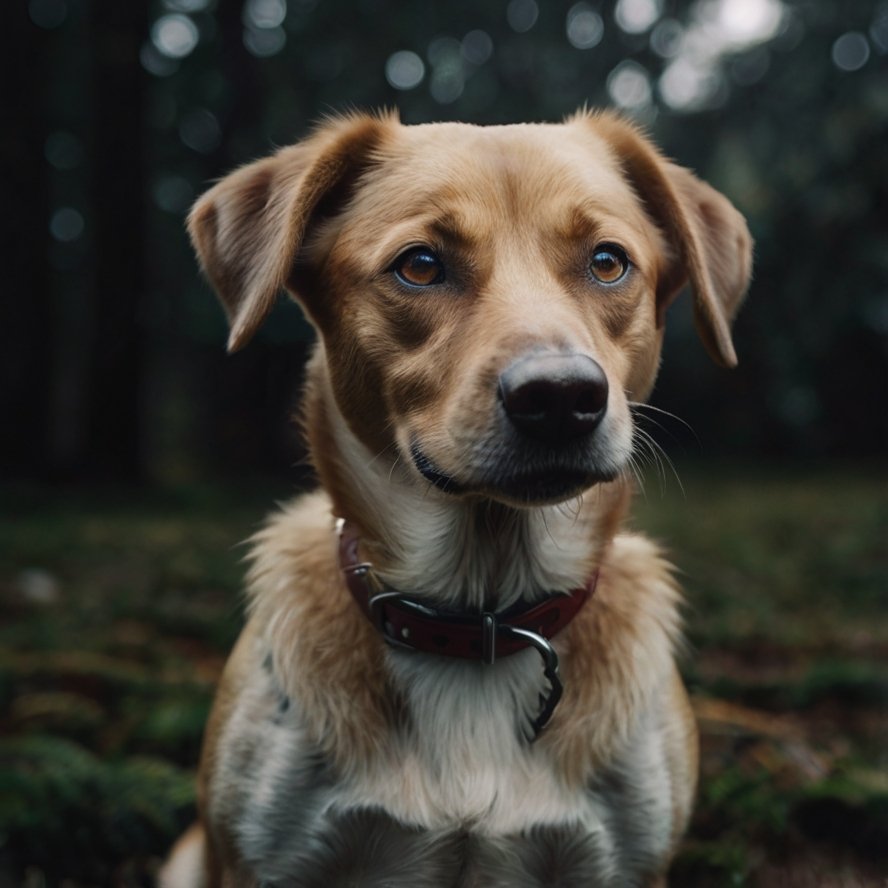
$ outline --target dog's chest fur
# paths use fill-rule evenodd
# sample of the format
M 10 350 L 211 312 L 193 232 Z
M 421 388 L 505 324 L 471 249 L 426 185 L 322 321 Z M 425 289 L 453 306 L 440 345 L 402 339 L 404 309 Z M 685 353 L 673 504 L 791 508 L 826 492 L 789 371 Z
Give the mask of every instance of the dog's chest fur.
M 329 528 L 302 529 L 302 543 L 295 547 L 285 518 L 260 543 L 258 584 L 261 588 L 261 559 L 275 560 L 278 589 L 260 589 L 255 603 L 254 630 L 245 635 L 237 658 L 244 685 L 233 700 L 221 734 L 213 776 L 212 820 L 226 823 L 243 862 L 261 885 L 456 886 L 633 885 L 661 859 L 671 840 L 670 788 L 659 708 L 644 704 L 617 719 L 607 700 L 578 699 L 572 670 L 589 668 L 579 652 L 569 652 L 570 638 L 559 640 L 567 685 L 567 703 L 545 737 L 533 745 L 525 739 L 543 682 L 539 658 L 531 649 L 491 665 L 386 650 L 382 664 L 361 661 L 365 624 L 339 581 L 324 594 L 342 597 L 343 613 L 356 618 L 312 627 L 310 603 L 280 582 L 281 559 L 291 559 L 292 573 L 299 574 L 304 553 L 324 540 Z M 347 683 L 299 641 L 309 636 L 317 646 L 320 632 L 332 633 L 327 642 L 349 646 L 354 654 L 353 669 L 372 686 L 379 668 L 389 692 L 400 700 L 399 714 L 381 731 L 344 690 Z M 621 739 L 605 766 L 586 767 L 580 780 L 566 775 L 562 757 L 569 755 L 571 727 L 586 747 L 594 748 L 597 734 Z M 366 742 L 353 758 L 322 737 L 347 730 L 333 722 L 352 719 L 355 734 L 364 730 Z M 666 679 L 646 676 L 633 691 L 649 704 Z M 282 652 L 281 635 L 288 620 L 299 627 L 292 652 Z M 322 690 L 324 713 L 314 710 L 312 688 Z M 659 643 L 669 657 L 668 633 L 661 628 Z
M 267 669 L 240 700 L 227 728 L 230 738 L 218 767 L 226 773 L 227 797 L 218 798 L 216 813 L 232 825 L 240 852 L 262 884 L 277 885 L 446 886 L 630 885 L 662 855 L 670 842 L 668 788 L 663 785 L 666 763 L 653 726 L 641 722 L 619 759 L 582 786 L 568 789 L 559 778 L 545 750 L 521 740 L 513 713 L 505 711 L 524 696 L 510 675 L 483 674 L 477 700 L 466 705 L 452 690 L 467 683 L 450 684 L 420 700 L 429 687 L 421 681 L 409 692 L 412 721 L 393 751 L 346 779 L 308 737 L 303 718 Z M 633 830 L 639 811 L 653 828 Z M 515 663 L 515 674 L 536 663 Z M 475 706 L 485 711 L 484 720 L 476 719 Z M 490 725 L 509 725 L 499 732 Z M 474 664 L 441 664 L 471 668 Z

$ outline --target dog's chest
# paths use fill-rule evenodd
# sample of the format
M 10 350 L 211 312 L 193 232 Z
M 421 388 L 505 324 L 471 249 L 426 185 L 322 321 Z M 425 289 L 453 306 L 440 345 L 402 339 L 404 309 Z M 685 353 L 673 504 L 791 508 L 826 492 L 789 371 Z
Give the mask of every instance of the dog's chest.
M 517 655 L 509 668 L 496 671 L 448 660 L 416 673 L 404 658 L 394 657 L 391 666 L 404 688 L 410 718 L 383 757 L 360 765 L 348 775 L 338 774 L 305 737 L 297 702 L 284 699 L 271 676 L 267 674 L 241 697 L 226 730 L 231 742 L 223 742 L 217 784 L 229 789 L 214 801 L 214 816 L 231 824 L 242 857 L 263 885 L 323 886 L 353 884 L 365 886 L 448 886 L 468 888 L 472 886 L 631 885 L 662 853 L 669 835 L 632 828 L 639 821 L 668 823 L 668 811 L 657 812 L 666 796 L 655 789 L 664 765 L 656 750 L 641 739 L 622 764 L 591 784 L 569 789 L 560 782 L 543 748 L 528 744 L 521 734 L 540 690 L 538 658 L 529 651 L 527 659 Z
M 281 845 L 254 870 L 261 888 L 330 888 L 334 886 L 360 886 L 364 888 L 554 888 L 630 888 L 644 884 L 642 874 L 618 862 L 606 837 L 586 832 L 578 826 L 541 825 L 529 831 L 507 836 L 490 836 L 464 829 L 427 831 L 403 825 L 384 812 L 370 808 L 349 811 L 330 810 L 325 814 L 323 825 L 302 836 L 301 842 Z

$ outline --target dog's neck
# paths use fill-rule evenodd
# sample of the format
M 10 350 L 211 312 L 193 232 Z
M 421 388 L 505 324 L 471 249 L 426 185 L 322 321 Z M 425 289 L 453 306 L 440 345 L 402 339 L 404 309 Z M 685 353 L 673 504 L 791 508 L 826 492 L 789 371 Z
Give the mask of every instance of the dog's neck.
M 630 487 L 621 481 L 595 487 L 581 497 L 553 506 L 514 508 L 488 499 L 455 497 L 436 490 L 417 477 L 392 451 L 373 455 L 352 432 L 333 401 L 325 376 L 311 380 L 307 392 L 312 458 L 337 516 L 348 519 L 360 528 L 363 557 L 372 563 L 377 576 L 387 585 L 406 594 L 449 609 L 501 610 L 518 601 L 533 601 L 553 592 L 565 592 L 583 586 L 599 565 L 605 546 L 615 533 L 626 509 Z

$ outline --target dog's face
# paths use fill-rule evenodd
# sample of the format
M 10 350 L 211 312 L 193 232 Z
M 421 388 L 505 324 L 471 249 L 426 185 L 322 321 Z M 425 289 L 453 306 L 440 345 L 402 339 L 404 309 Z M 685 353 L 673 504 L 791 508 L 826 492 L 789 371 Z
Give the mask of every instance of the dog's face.
M 482 127 L 448 123 L 405 128 L 392 119 L 355 118 L 330 124 L 310 140 L 232 175 L 203 198 L 192 215 L 191 230 L 203 263 L 233 319 L 232 347 L 240 347 L 261 322 L 282 284 L 298 297 L 322 336 L 333 394 L 352 431 L 374 454 L 396 454 L 421 478 L 451 496 L 483 496 L 514 504 L 560 501 L 623 472 L 632 453 L 633 433 L 630 402 L 646 399 L 657 373 L 665 309 L 689 278 L 695 290 L 698 328 L 714 358 L 729 365 L 735 361 L 727 326 L 749 282 L 750 242 L 743 220 L 725 199 L 682 169 L 666 163 L 632 127 L 610 116 L 580 116 L 563 125 Z

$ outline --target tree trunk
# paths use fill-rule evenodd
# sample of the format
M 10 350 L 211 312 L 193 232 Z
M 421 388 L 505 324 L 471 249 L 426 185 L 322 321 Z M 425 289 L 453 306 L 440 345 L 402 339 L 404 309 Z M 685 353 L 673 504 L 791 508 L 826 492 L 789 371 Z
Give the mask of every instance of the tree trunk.
M 0 476 L 19 478 L 37 475 L 45 465 L 50 377 L 50 288 L 47 270 L 49 208 L 47 173 L 44 149 L 47 134 L 46 111 L 46 86 L 51 73 L 47 50 L 53 34 L 36 26 L 28 18 L 26 3 L 19 3 L 6 10 L 13 20 L 0 30 L 0 80 L 4 85 L 5 122 L 0 134 L 0 165 L 5 172 L 0 182 L 0 236 L 4 252 L 2 296 L 0 308 Z
M 145 264 L 144 259 L 145 222 L 143 109 L 147 76 L 139 61 L 139 49 L 148 32 L 147 4 L 120 2 L 116 0 L 95 0 L 91 3 L 93 120 L 92 171 L 92 196 L 94 283 L 94 328 L 89 371 L 85 468 L 93 476 L 136 479 L 142 472 L 141 424 L 142 406 L 142 371 L 145 347 L 140 315 L 144 301 Z

